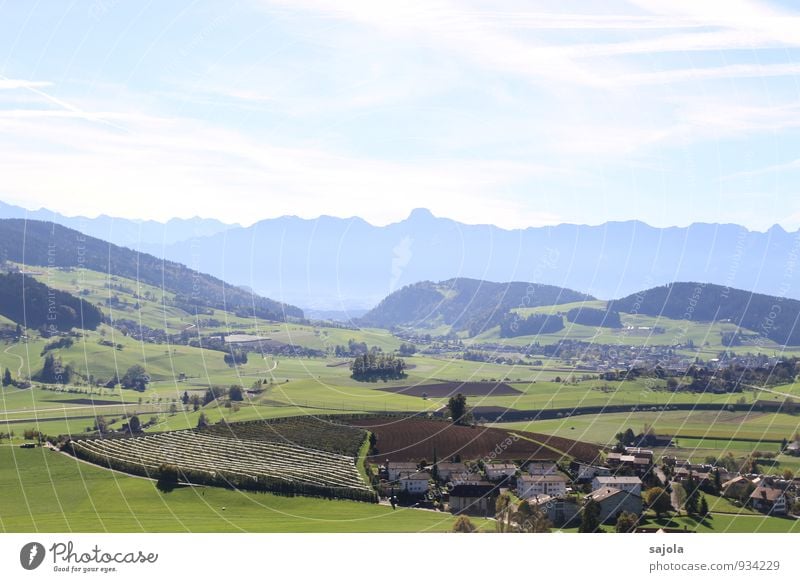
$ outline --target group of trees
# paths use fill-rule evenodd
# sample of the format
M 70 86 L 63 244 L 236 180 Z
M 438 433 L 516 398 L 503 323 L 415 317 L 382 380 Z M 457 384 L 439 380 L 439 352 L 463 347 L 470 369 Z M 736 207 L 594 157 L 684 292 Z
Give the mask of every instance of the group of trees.
M 52 354 L 48 353 L 44 361 L 43 368 L 33 376 L 33 380 L 48 384 L 69 384 L 73 376 L 73 371 L 71 366 L 62 364 L 61 359 L 56 357 Z
M 510 312 L 504 316 L 500 323 L 500 336 L 504 338 L 509 338 L 521 336 L 555 333 L 564 329 L 563 317 L 560 315 L 533 314 L 526 317 L 523 317 L 516 313 Z
M 406 378 L 406 365 L 404 360 L 392 354 L 386 354 L 372 350 L 369 352 L 356 357 L 350 364 L 351 376 L 354 380 L 363 381 L 392 380 Z
M 242 349 L 238 349 L 231 347 L 229 351 L 224 355 L 224 362 L 229 366 L 233 367 L 233 366 L 246 364 L 248 360 L 247 352 Z
M 370 352 L 369 348 L 365 342 L 358 342 L 351 338 L 348 341 L 348 346 L 340 345 L 335 345 L 334 352 L 335 357 L 343 358 L 344 357 L 356 357 Z
M 575 308 L 568 311 L 566 314 L 567 321 L 578 324 L 597 327 L 622 328 L 620 316 L 618 311 L 614 311 L 592 308 Z
M 0 274 L 0 314 L 29 328 L 42 328 L 46 333 L 58 331 L 68 331 L 73 328 L 94 329 L 103 321 L 103 315 L 96 306 L 67 292 L 51 288 L 29 276 L 18 273 Z

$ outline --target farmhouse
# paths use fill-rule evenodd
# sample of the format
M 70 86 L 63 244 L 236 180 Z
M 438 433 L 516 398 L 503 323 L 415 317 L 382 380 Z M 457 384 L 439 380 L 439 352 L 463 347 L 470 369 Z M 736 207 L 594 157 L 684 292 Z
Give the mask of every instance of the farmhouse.
M 509 463 L 488 463 L 484 466 L 486 477 L 490 480 L 496 480 L 515 475 L 517 470 L 516 465 Z
M 532 461 L 527 465 L 526 470 L 530 476 L 540 476 L 556 474 L 558 473 L 558 468 L 555 462 L 546 461 L 542 462 Z
M 496 486 L 489 482 L 485 481 L 479 481 L 466 484 L 460 484 L 452 488 L 449 495 L 449 508 L 452 513 L 469 513 L 486 516 L 493 516 L 495 513 L 495 506 L 498 493 Z
M 721 494 L 723 497 L 735 499 L 741 499 L 748 490 L 752 488 L 752 484 L 750 480 L 745 477 L 740 475 L 722 483 L 721 490 Z
M 800 441 L 795 441 L 788 444 L 784 450 L 786 454 L 794 456 L 800 456 Z
M 756 510 L 769 515 L 786 515 L 788 506 L 785 492 L 778 488 L 770 486 L 759 486 L 754 490 L 750 496 L 749 501 L 750 506 Z
M 639 495 L 641 494 L 642 481 L 639 477 L 617 476 L 597 476 L 592 481 L 592 488 L 593 492 L 605 488 L 614 488 Z
M 403 473 L 407 474 L 416 472 L 418 471 L 418 467 L 416 463 L 408 462 L 387 462 L 386 465 L 387 477 L 389 481 L 397 481 Z
M 415 472 L 417 473 L 402 474 L 398 480 L 398 484 L 401 490 L 413 494 L 423 494 L 428 491 L 429 483 L 431 477 L 430 473 L 424 472 Z
M 649 471 L 653 463 L 653 451 L 636 447 L 626 447 L 625 453 L 614 452 L 608 453 L 606 457 L 606 464 L 610 467 L 631 467 L 638 475 L 644 475 Z
M 642 499 L 638 492 L 626 491 L 618 489 L 614 487 L 602 487 L 587 495 L 587 499 L 591 499 L 598 503 L 600 507 L 600 514 L 599 518 L 602 523 L 614 523 L 621 512 L 629 512 L 637 515 L 641 515 L 643 508 L 643 504 Z
M 691 469 L 681 467 L 676 469 L 673 474 L 673 481 L 674 481 L 683 485 L 688 483 L 692 479 L 695 485 L 696 486 L 706 486 L 711 483 L 713 479 L 713 475 L 708 471 L 702 472 L 695 472 Z
M 548 475 L 522 476 L 517 479 L 517 493 L 520 498 L 525 499 L 532 497 L 544 495 L 555 496 L 565 495 L 566 491 L 567 479 L 562 474 L 556 475 Z

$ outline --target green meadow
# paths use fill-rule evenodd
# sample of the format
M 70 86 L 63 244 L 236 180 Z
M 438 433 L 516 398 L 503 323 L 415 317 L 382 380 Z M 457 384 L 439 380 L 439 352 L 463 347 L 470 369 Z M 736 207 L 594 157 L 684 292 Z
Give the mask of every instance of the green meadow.
M 2 445 L 0 452 L 0 532 L 431 532 L 452 530 L 454 518 L 446 513 L 412 509 L 392 510 L 389 506 L 357 502 L 249 493 L 218 488 L 194 487 L 179 488 L 167 493 L 160 492 L 153 481 L 106 470 L 76 460 L 64 454 L 41 448 L 24 449 Z M 493 528 L 491 522 L 475 519 L 475 523 L 485 528 Z

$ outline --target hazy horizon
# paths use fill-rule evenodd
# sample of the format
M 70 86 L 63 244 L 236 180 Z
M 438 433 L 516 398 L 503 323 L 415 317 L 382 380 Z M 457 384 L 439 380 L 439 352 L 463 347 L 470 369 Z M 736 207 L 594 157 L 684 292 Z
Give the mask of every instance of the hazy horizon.
M 18 207 L 33 213 L 42 211 L 55 212 L 67 218 L 95 220 L 99 218 L 126 220 L 137 222 L 153 222 L 164 225 L 172 221 L 215 220 L 226 226 L 237 228 L 248 228 L 260 222 L 285 218 L 295 218 L 311 221 L 327 218 L 332 218 L 344 220 L 357 219 L 362 220 L 371 226 L 380 228 L 403 222 L 410 219 L 415 211 L 426 211 L 430 213 L 437 219 L 444 219 L 471 226 L 491 226 L 509 231 L 531 228 L 552 227 L 560 226 L 597 227 L 617 223 L 627 223 L 636 222 L 655 229 L 686 228 L 694 225 L 705 224 L 722 226 L 727 225 L 739 226 L 755 233 L 765 233 L 777 226 L 790 233 L 800 231 L 800 225 L 795 229 L 787 229 L 777 222 L 765 228 L 750 228 L 744 224 L 733 222 L 707 221 L 697 221 L 680 224 L 656 224 L 634 217 L 623 219 L 609 220 L 597 223 L 582 223 L 565 221 L 547 224 L 524 226 L 509 228 L 488 222 L 465 222 L 449 216 L 441 216 L 432 212 L 429 208 L 421 207 L 411 208 L 405 217 L 385 223 L 377 223 L 358 215 L 340 216 L 328 214 L 301 216 L 294 214 L 285 214 L 255 218 L 250 221 L 236 222 L 226 222 L 211 216 L 194 215 L 174 216 L 163 219 L 134 216 L 124 216 L 114 215 L 99 209 L 95 214 L 77 214 L 66 212 L 60 212 L 44 206 L 27 207 L 23 204 L 13 204 L 1 199 L 0 203 Z

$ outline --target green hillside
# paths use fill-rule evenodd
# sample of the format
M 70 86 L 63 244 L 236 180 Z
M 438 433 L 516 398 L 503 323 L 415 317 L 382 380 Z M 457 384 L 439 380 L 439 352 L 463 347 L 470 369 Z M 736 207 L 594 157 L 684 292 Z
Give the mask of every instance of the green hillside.
M 0 255 L 6 260 L 23 264 L 27 267 L 68 268 L 81 268 L 123 277 L 160 288 L 173 294 L 172 304 L 190 313 L 209 309 L 222 309 L 246 316 L 252 315 L 275 320 L 303 317 L 302 309 L 264 298 L 183 265 L 115 245 L 54 223 L 20 219 L 0 219 Z
M 359 320 L 359 324 L 375 327 L 391 328 L 397 326 L 405 326 L 417 328 L 433 328 L 445 324 L 455 331 L 464 331 L 471 335 L 476 335 L 500 323 L 509 312 L 517 308 L 559 304 L 592 299 L 587 295 L 574 291 L 553 286 L 522 282 L 496 283 L 464 278 L 458 278 L 436 283 L 427 281 L 407 286 L 391 294 Z

